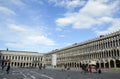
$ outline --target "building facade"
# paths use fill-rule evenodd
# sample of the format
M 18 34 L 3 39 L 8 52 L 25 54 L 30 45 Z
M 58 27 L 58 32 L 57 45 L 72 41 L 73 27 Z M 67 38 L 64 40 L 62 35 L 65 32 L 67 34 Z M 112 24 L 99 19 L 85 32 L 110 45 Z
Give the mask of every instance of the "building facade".
M 61 49 L 57 49 L 47 53 L 48 54 L 42 54 L 34 52 L 29 52 L 11 51 L 0 51 L 0 58 L 1 60 L 6 59 L 6 60 L 9 59 L 11 64 L 11 66 L 16 67 L 37 67 L 41 64 L 43 64 L 47 67 L 55 67 L 62 68 L 66 66 L 66 67 L 73 68 L 80 68 L 82 64 L 88 65 L 93 62 L 94 62 L 95 65 L 100 68 L 120 68 L 120 31 L 119 31 L 106 35 L 101 35 L 101 36 L 84 42 L 78 43 L 76 43 L 72 45 Z
M 117 31 L 117 32 L 106 35 L 103 35 L 97 38 L 90 40 L 80 43 L 75 43 L 75 44 L 68 47 L 67 47 L 53 51 L 54 52 L 50 54 L 52 55 L 49 54 L 49 58 L 50 59 L 46 58 L 50 65 L 50 62 L 52 62 L 52 58 L 51 58 L 53 53 L 56 54 L 57 56 L 57 64 L 56 66 L 60 68 L 63 68 L 65 66 L 72 68 L 80 68 L 81 66 L 81 65 L 85 64 L 89 65 L 90 63 L 95 62 L 96 65 L 100 68 L 120 68 L 120 31 Z
M 15 51 L 1 50 L 0 53 L 1 54 L 0 57 L 1 65 L 7 65 L 9 62 L 11 66 L 14 67 L 39 67 L 39 64 L 40 66 L 43 62 L 42 63 L 43 59 L 43 54 L 42 54 L 35 52 L 20 51 Z

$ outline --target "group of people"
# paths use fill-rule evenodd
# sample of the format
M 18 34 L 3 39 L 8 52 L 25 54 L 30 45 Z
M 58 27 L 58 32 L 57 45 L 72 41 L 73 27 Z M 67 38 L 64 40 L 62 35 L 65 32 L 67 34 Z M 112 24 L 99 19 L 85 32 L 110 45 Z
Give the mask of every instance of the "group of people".
M 10 63 L 9 63 L 6 69 L 7 74 L 9 74 L 10 68 Z M 6 66 L 7 65 L 1 65 L 2 69 L 2 72 Z
M 101 73 L 101 69 L 96 66 L 88 65 L 83 65 L 85 64 L 81 65 L 82 71 L 82 72 L 87 73 L 87 72 L 92 73 L 93 71 L 100 74 Z

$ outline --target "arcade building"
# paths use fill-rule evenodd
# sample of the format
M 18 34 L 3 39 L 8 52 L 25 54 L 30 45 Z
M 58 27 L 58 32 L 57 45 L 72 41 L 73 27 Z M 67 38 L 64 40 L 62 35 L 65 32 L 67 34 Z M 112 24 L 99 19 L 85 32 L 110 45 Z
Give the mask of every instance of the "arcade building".
M 36 52 L 18 51 L 0 50 L 0 63 L 2 64 L 6 64 L 10 63 L 12 67 L 37 67 L 42 64 L 49 68 L 49 67 L 62 68 L 65 66 L 70 68 L 74 68 L 79 69 L 83 64 L 85 65 L 89 65 L 89 64 L 94 62 L 95 65 L 100 68 L 120 68 L 120 30 L 113 33 L 105 35 L 102 35 L 96 38 L 85 41 L 80 43 L 76 43 L 67 47 L 62 48 L 60 49 L 56 49 L 49 52 L 45 54 L 43 54 Z

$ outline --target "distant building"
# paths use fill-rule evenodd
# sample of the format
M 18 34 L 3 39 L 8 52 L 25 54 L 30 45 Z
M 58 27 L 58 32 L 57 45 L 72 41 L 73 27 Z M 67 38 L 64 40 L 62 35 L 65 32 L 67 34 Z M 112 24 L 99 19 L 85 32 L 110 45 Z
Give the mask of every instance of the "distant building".
M 42 62 L 43 56 L 44 55 L 36 52 L 19 51 L 10 51 L 6 50 L 8 51 L 4 50 L 1 50 L 0 53 L 0 57 L 1 65 L 7 65 L 9 62 L 11 66 L 14 67 L 37 67 L 44 62 Z

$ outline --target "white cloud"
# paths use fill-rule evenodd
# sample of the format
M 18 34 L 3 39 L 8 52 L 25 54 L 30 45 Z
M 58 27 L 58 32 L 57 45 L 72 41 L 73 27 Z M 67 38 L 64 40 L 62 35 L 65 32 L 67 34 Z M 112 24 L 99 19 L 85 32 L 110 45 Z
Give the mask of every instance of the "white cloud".
M 21 28 L 25 26 L 22 26 L 22 27 L 18 25 L 12 24 L 10 24 L 8 25 L 9 29 L 16 31 L 24 32 L 28 30 L 24 28 Z
M 7 28 L 6 26 L 6 29 L 5 29 L 1 27 L 0 29 L 3 30 L 0 35 L 2 39 L 1 40 L 5 42 L 5 44 L 8 48 L 19 49 L 26 49 L 31 50 L 29 49 L 34 48 L 35 50 L 35 46 L 37 49 L 39 46 L 39 49 L 44 46 L 48 47 L 50 46 L 54 46 L 55 44 L 55 42 L 51 39 L 46 36 L 46 33 L 43 32 L 37 28 L 34 28 L 23 25 L 11 24 L 9 24 Z
M 12 10 L 6 7 L 0 6 L 0 14 L 5 15 L 10 15 L 8 16 L 12 15 L 15 15 L 16 13 Z
M 111 27 L 110 27 L 105 30 L 95 30 L 95 33 L 98 35 L 103 35 L 107 34 L 120 30 L 120 19 L 114 19 L 112 22 L 112 23 Z
M 22 0 L 9 0 L 11 3 L 17 6 L 25 6 L 25 2 L 24 4 Z
M 76 29 L 83 29 L 90 28 L 95 29 L 93 28 L 101 25 L 105 23 L 113 23 L 113 25 L 114 25 L 114 22 L 113 22 L 115 18 L 117 21 L 118 18 L 116 18 L 113 17 L 114 13 L 116 13 L 118 10 L 120 3 L 120 1 L 118 0 L 111 2 L 108 0 L 88 0 L 88 1 L 84 7 L 79 9 L 79 11 L 77 12 L 69 12 L 69 11 L 64 14 L 64 17 L 56 19 L 56 24 L 60 27 L 71 26 Z M 116 27 L 116 26 L 111 26 L 110 28 Z
M 48 1 L 52 3 L 56 5 L 54 6 L 59 6 L 69 9 L 73 9 L 77 7 L 80 7 L 84 5 L 86 1 L 84 0 L 50 0 Z

